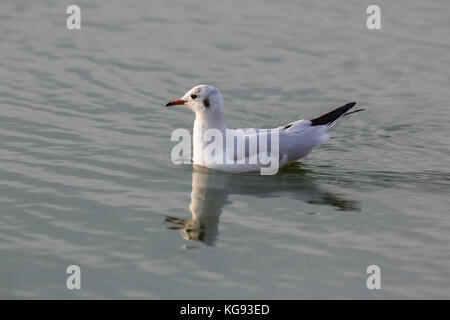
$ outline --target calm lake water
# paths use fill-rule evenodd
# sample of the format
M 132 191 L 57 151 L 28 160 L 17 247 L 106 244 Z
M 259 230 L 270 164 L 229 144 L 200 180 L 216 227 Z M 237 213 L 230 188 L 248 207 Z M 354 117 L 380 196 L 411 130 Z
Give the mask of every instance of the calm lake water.
M 347 1 L 345 5 L 334 1 L 253 1 L 243 5 L 237 1 L 76 1 L 81 8 L 82 30 L 66 29 L 66 9 L 73 1 L 0 1 L 0 298 L 195 298 L 289 298 L 450 298 L 450 143 L 450 2 L 446 0 L 427 1 L 380 1 L 382 30 L 367 30 L 366 9 L 373 1 Z M 194 116 L 188 109 L 163 107 L 167 101 L 181 96 L 190 88 L 203 82 L 221 89 L 225 103 L 225 116 L 228 127 L 273 127 L 303 118 L 310 119 L 352 100 L 367 110 L 342 119 L 332 130 L 332 139 L 301 160 L 300 166 L 272 176 L 221 173 L 171 164 L 171 133 L 175 128 L 192 128 Z M 74 264 L 81 267 L 81 290 L 66 290 L 66 267 Z M 368 265 L 381 267 L 381 290 L 369 290 L 366 286 Z

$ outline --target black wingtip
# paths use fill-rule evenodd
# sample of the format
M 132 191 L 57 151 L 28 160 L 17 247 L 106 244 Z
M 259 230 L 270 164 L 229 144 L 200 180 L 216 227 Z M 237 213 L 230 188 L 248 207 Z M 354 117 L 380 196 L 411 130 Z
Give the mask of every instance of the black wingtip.
M 312 126 L 323 125 L 329 125 L 345 114 L 348 110 L 355 106 L 356 102 L 350 102 L 336 109 L 317 118 L 311 120 L 311 124 Z

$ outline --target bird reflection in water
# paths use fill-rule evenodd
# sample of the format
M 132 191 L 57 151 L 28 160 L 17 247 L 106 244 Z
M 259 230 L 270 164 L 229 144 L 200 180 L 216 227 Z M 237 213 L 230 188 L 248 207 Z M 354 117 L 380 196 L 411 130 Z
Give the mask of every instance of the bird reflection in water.
M 168 229 L 180 231 L 184 239 L 198 241 L 210 246 L 215 246 L 219 232 L 219 220 L 224 206 L 232 203 L 228 199 L 230 194 L 249 195 L 264 198 L 269 197 L 277 192 L 286 192 L 293 198 L 310 204 L 329 205 L 343 211 L 360 211 L 360 203 L 357 201 L 344 199 L 337 195 L 323 190 L 317 186 L 312 177 L 313 171 L 297 167 L 284 169 L 286 171 L 273 176 L 262 176 L 258 174 L 232 174 L 220 172 L 197 166 L 195 166 L 192 175 L 192 183 L 191 202 L 189 208 L 192 218 L 180 218 L 166 215 L 165 221 L 169 224 Z M 186 249 L 197 248 L 194 246 L 182 246 Z

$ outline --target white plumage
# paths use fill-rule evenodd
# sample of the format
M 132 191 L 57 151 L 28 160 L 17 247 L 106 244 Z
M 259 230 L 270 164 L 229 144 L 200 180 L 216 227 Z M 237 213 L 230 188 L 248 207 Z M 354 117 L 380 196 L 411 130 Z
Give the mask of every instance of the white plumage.
M 186 105 L 196 114 L 194 125 L 193 136 L 193 164 L 203 166 L 218 170 L 230 172 L 243 172 L 258 171 L 267 166 L 267 162 L 261 160 L 267 158 L 267 151 L 271 152 L 278 147 L 278 167 L 289 164 L 307 155 L 312 149 L 328 140 L 330 136 L 328 130 L 356 103 L 349 103 L 317 118 L 312 120 L 298 120 L 287 125 L 271 129 L 267 133 L 266 129 L 257 129 L 253 128 L 232 130 L 227 128 L 224 122 L 224 109 L 222 97 L 218 89 L 208 85 L 199 85 L 188 91 L 182 98 L 173 100 L 165 106 Z M 222 135 L 223 139 L 219 149 L 210 153 L 204 151 L 212 141 L 204 136 L 208 131 Z M 239 149 L 237 143 L 239 139 L 246 141 L 244 150 Z M 258 141 L 257 148 L 251 147 L 251 141 Z M 263 148 L 265 140 L 267 144 L 267 150 Z M 278 144 L 272 143 L 276 141 L 278 136 Z M 275 134 L 270 137 L 270 133 Z M 239 154 L 238 149 L 242 151 Z

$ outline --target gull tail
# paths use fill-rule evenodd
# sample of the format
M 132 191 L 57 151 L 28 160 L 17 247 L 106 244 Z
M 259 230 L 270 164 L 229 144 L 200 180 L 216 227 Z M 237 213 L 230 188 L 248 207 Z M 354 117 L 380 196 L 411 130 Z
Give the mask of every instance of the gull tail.
M 325 125 L 329 128 L 331 128 L 335 124 L 338 119 L 349 114 L 357 112 L 364 110 L 365 109 L 361 109 L 346 113 L 356 104 L 356 102 L 351 102 L 334 110 L 319 117 L 311 120 L 311 126 Z

